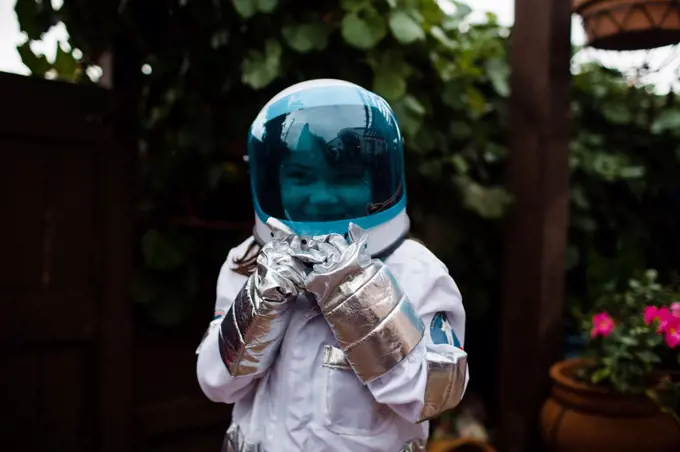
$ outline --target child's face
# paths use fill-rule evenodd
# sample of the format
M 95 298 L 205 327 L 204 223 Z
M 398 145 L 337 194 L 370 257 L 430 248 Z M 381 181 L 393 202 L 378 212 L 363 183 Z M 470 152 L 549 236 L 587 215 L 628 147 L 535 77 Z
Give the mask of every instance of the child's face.
M 371 176 L 366 165 L 356 162 L 349 165 L 331 165 L 323 150 L 314 149 L 314 143 L 306 148 L 299 149 L 288 154 L 280 168 L 281 193 L 282 203 L 288 219 L 294 221 L 329 221 L 361 217 L 366 215 L 366 206 L 372 201 Z

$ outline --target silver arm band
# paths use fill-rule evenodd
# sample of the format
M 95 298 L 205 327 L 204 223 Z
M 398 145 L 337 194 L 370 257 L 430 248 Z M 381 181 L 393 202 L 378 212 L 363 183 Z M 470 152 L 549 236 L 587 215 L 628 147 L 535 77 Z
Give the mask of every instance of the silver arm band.
M 219 338 L 220 351 L 222 359 L 229 373 L 234 377 L 252 375 L 269 368 L 276 356 L 292 313 L 285 297 L 280 293 L 274 297 L 263 297 L 256 288 L 255 275 L 252 275 L 237 296 L 231 308 L 221 323 Z
M 467 370 L 467 353 L 460 348 L 454 348 L 449 352 L 444 353 L 428 350 L 426 356 L 428 373 L 423 407 L 417 422 L 421 422 L 436 417 L 445 411 L 453 408 L 458 405 L 464 394 L 466 388 Z
M 382 262 L 374 260 L 361 271 L 354 274 L 336 287 L 325 300 L 320 300 L 320 307 L 350 365 L 363 383 L 368 383 L 384 374 L 401 362 L 415 347 L 423 337 L 424 325 L 392 275 Z

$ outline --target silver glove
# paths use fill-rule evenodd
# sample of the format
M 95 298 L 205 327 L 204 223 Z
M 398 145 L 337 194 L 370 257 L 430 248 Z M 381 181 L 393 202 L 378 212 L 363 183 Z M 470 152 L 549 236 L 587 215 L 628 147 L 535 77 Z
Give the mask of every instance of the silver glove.
M 225 365 L 232 376 L 241 376 L 255 374 L 269 368 L 275 358 L 291 316 L 291 301 L 304 290 L 304 281 L 308 269 L 299 257 L 301 244 L 299 237 L 276 232 L 274 239 L 262 247 L 256 261 L 256 269 L 237 296 L 233 304 L 221 324 L 219 339 L 221 356 Z
M 355 224 L 350 224 L 350 245 L 341 235 L 335 234 L 316 238 L 311 246 L 324 256 L 323 262 L 315 265 L 306 279 L 306 287 L 316 298 L 321 311 L 332 329 L 340 348 L 344 353 L 348 362 L 362 382 L 367 383 L 384 374 L 402 361 L 415 347 L 423 337 L 424 325 L 391 273 L 381 261 L 371 258 L 366 252 L 367 234 Z

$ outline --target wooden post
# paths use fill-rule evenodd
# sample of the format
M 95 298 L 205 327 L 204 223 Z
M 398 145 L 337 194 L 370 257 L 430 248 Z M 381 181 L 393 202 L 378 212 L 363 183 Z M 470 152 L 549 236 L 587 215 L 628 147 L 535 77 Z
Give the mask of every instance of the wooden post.
M 101 344 L 99 365 L 101 370 L 100 386 L 101 416 L 99 420 L 100 439 L 97 450 L 103 452 L 130 451 L 135 449 L 133 433 L 134 410 L 133 405 L 134 380 L 133 355 L 134 337 L 131 292 L 133 276 L 134 218 L 134 204 L 137 173 L 135 129 L 137 125 L 135 108 L 138 100 L 138 78 L 139 66 L 133 48 L 120 40 L 112 45 L 113 50 L 103 54 L 99 61 L 104 73 L 99 85 L 110 90 L 109 114 L 104 120 L 110 136 L 104 138 L 100 168 L 102 178 L 100 182 L 102 203 L 100 222 L 102 245 L 100 260 L 101 269 L 101 321 L 100 338 Z
M 508 174 L 508 185 L 515 198 L 507 227 L 501 328 L 499 402 L 501 450 L 505 452 L 523 452 L 537 449 L 539 410 L 550 386 L 548 367 L 560 357 L 563 332 L 564 260 L 568 222 L 569 178 L 568 149 L 570 133 L 570 108 L 569 98 L 571 46 L 570 42 L 571 0 L 515 0 L 515 23 L 511 38 L 510 152 Z

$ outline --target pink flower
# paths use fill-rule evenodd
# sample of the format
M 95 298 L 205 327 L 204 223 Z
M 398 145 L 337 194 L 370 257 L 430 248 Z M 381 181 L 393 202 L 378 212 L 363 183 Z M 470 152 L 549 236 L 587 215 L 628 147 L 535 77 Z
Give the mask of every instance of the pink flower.
M 645 324 L 649 325 L 653 322 L 657 322 L 657 334 L 663 334 L 663 329 L 664 321 L 670 316 L 670 312 L 666 306 L 659 308 L 652 306 L 647 306 L 644 310 L 644 320 Z
M 657 322 L 657 334 L 663 334 L 666 345 L 670 348 L 674 348 L 680 346 L 680 302 L 675 302 L 671 304 L 670 309 L 667 307 L 656 308 L 655 306 L 647 306 L 644 310 L 644 320 L 645 324 L 649 325 L 653 322 Z
M 673 316 L 678 317 L 680 318 L 680 302 L 675 302 L 671 304 L 670 309 Z
M 650 325 L 653 321 L 659 321 L 660 319 L 658 313 L 659 315 L 659 309 L 655 306 L 646 306 L 644 310 L 644 321 L 646 325 Z
M 609 314 L 605 312 L 601 312 L 594 315 L 592 319 L 593 325 L 590 335 L 592 339 L 599 336 L 605 337 L 609 336 L 614 329 L 615 325 L 613 320 Z
M 665 332 L 670 326 L 676 325 L 680 323 L 680 318 L 674 316 L 670 310 L 665 307 L 659 308 L 659 332 Z
M 675 318 L 667 307 L 661 307 L 658 312 L 658 320 L 659 324 L 658 331 L 660 333 L 664 332 L 666 328 L 670 323 L 669 322 Z
M 680 318 L 669 315 L 662 323 L 664 335 L 665 342 L 669 348 L 674 348 L 680 345 Z

